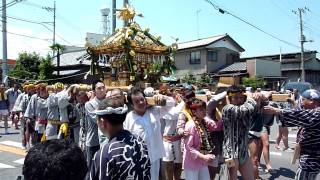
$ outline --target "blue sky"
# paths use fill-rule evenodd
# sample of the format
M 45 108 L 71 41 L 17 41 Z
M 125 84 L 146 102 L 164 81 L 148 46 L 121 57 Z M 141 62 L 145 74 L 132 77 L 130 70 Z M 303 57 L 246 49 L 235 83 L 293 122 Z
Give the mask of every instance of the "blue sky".
M 197 31 L 197 12 L 199 9 L 199 37 L 201 38 L 228 33 L 246 50 L 241 56 L 244 57 L 279 53 L 281 47 L 283 53 L 301 51 L 299 49 L 280 42 L 240 21 L 229 15 L 219 13 L 209 4 L 203 0 L 131 0 L 130 2 L 138 12 L 144 14 L 144 18 L 137 17 L 136 19 L 142 28 L 149 27 L 154 35 L 161 35 L 163 43 L 170 44 L 174 41 L 171 37 L 179 38 L 179 42 L 194 40 L 198 38 Z M 314 42 L 305 44 L 306 50 L 319 50 L 320 40 L 320 1 L 313 0 L 216 0 L 214 2 L 224 9 L 244 19 L 279 38 L 299 46 L 299 18 L 291 11 L 307 6 L 310 10 L 303 15 L 305 29 L 304 33 L 308 40 L 313 40 Z M 82 46 L 85 42 L 85 32 L 102 33 L 102 20 L 100 10 L 103 7 L 111 7 L 111 0 L 56 0 L 57 8 L 57 42 L 61 44 Z M 52 13 L 43 10 L 40 6 L 53 6 L 53 0 L 27 0 L 6 9 L 8 16 L 15 17 L 40 22 L 44 22 L 53 21 Z M 39 40 L 8 34 L 8 54 L 9 58 L 16 58 L 19 52 L 24 51 L 33 51 L 45 54 L 48 52 L 51 41 Z M 52 39 L 52 33 L 41 25 L 14 20 L 9 18 L 8 21 L 8 32 L 10 32 L 32 36 L 44 39 Z M 122 7 L 122 1 L 118 1 L 118 7 Z M 118 21 L 118 27 L 122 25 L 122 22 Z M 49 29 L 53 29 L 51 25 L 47 25 Z M 2 57 L 2 50 L 0 54 Z

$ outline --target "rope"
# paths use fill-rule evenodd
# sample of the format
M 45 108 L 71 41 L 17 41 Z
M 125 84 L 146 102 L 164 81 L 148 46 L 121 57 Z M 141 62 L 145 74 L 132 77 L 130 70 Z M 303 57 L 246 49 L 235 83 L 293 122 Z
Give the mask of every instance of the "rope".
M 7 76 L 8 78 L 24 82 L 28 81 L 31 82 L 42 81 L 46 82 L 51 81 L 60 80 L 69 78 L 81 75 L 84 75 L 88 73 L 89 72 L 83 72 L 83 73 L 72 75 L 64 77 L 52 79 L 40 80 L 31 80 L 21 79 L 9 76 Z

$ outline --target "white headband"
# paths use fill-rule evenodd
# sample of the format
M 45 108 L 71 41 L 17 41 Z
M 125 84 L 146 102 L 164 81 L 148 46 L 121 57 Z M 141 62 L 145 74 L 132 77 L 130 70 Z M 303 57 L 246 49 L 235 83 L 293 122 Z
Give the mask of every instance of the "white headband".
M 125 103 L 123 107 L 111 108 L 113 107 L 107 107 L 106 109 L 100 110 L 96 110 L 95 109 L 94 114 L 99 115 L 114 114 L 123 114 L 127 112 L 128 110 L 128 108 L 126 104 Z

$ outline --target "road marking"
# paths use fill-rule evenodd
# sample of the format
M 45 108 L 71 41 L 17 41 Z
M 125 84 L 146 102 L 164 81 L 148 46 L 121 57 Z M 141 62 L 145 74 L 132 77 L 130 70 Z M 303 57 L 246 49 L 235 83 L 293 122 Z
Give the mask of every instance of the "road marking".
M 292 138 L 296 138 L 298 136 L 295 134 L 288 134 L 288 137 Z
M 0 144 L 7 145 L 7 146 L 11 146 L 19 148 L 22 148 L 22 143 L 21 142 L 9 141 L 1 141 Z
M 288 141 L 289 144 L 296 144 L 296 142 L 294 141 Z M 269 142 L 276 143 L 276 140 L 269 140 Z M 282 139 L 281 142 L 282 144 Z
M 272 151 L 271 150 L 270 155 L 282 156 L 282 153 L 280 152 L 274 152 Z
M 15 161 L 12 162 L 23 165 L 24 163 L 25 158 L 20 158 L 22 159 L 19 159 Z
M 0 151 L 2 151 L 18 155 L 25 156 L 27 154 L 25 150 L 23 150 L 20 148 L 12 147 L 4 145 L 1 145 L 0 143 Z
M 13 166 L 1 163 L 0 164 L 0 169 L 9 168 L 16 168 Z

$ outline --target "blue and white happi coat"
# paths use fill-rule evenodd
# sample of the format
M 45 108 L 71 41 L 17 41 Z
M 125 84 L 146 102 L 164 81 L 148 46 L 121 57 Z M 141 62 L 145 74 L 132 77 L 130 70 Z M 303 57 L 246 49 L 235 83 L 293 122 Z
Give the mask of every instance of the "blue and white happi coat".
M 150 170 L 151 166 L 146 145 L 139 140 L 127 130 L 123 130 L 113 137 L 111 137 L 109 142 L 105 145 L 96 153 L 91 167 L 90 178 L 92 180 L 124 180 L 128 179 L 141 180 L 151 180 Z
M 320 150 L 319 152 L 320 146 L 320 108 L 312 110 L 283 110 L 281 116 L 280 120 L 282 121 L 283 126 L 288 127 L 293 127 L 297 126 L 302 128 L 297 138 L 301 149 L 299 163 L 299 169 L 309 172 L 318 173 L 320 172 Z

